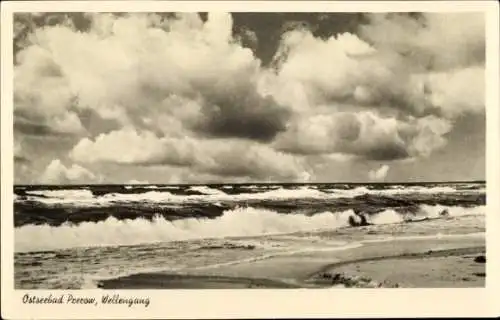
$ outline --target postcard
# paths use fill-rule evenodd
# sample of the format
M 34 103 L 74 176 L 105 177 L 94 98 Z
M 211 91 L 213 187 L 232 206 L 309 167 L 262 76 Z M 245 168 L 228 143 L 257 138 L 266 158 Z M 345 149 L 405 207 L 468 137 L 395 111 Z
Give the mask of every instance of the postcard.
M 498 55 L 498 3 L 487 1 L 390 2 L 131 1 L 2 2 L 2 317 L 9 319 L 172 318 L 249 318 L 441 316 L 498 316 L 500 312 L 494 293 L 500 284 L 499 221 L 499 164 Z

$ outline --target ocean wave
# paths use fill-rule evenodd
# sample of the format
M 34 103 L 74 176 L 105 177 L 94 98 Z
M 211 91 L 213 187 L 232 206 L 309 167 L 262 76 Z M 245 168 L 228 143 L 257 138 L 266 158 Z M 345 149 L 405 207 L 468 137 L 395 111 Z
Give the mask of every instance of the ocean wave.
M 383 189 L 371 189 L 365 186 L 360 186 L 353 189 L 331 188 L 324 188 L 316 186 L 301 186 L 293 188 L 282 187 L 274 188 L 267 187 L 262 189 L 258 186 L 247 186 L 246 190 L 239 187 L 241 192 L 228 191 L 228 189 L 216 188 L 205 186 L 190 186 L 181 190 L 180 187 L 165 187 L 151 186 L 147 188 L 141 186 L 141 193 L 127 192 L 136 187 L 124 188 L 122 192 L 113 192 L 96 195 L 90 190 L 86 189 L 68 190 L 45 190 L 25 191 L 26 197 L 15 197 L 15 202 L 30 201 L 50 205 L 107 206 L 118 203 L 150 203 L 155 204 L 208 202 L 262 200 L 312 199 L 323 200 L 328 199 L 351 198 L 367 195 L 382 196 L 394 196 L 416 194 L 430 195 L 435 194 L 453 194 L 463 192 L 477 194 L 486 192 L 484 188 L 469 190 L 459 190 L 449 186 L 432 187 L 410 186 L 406 187 L 394 186 Z
M 50 250 L 77 247 L 82 247 L 108 245 L 127 245 L 195 239 L 234 237 L 286 233 L 347 225 L 347 218 L 348 212 L 337 214 L 327 212 L 313 216 L 279 214 L 273 211 L 257 209 L 249 207 L 226 211 L 223 215 L 215 219 L 197 219 L 191 218 L 173 221 L 169 221 L 161 217 L 155 217 L 152 221 L 145 219 L 121 220 L 111 217 L 106 220 L 95 223 L 87 222 L 76 225 L 67 224 L 57 227 L 45 225 L 26 225 L 15 229 L 15 251 L 20 252 Z
M 438 187 L 403 186 L 395 186 L 389 187 L 385 189 L 371 189 L 365 186 L 361 186 L 350 190 L 338 189 L 321 189 L 325 191 L 332 192 L 340 196 L 349 197 L 353 197 L 363 195 L 391 195 L 414 194 L 443 194 L 456 193 L 460 191 L 450 186 Z M 477 189 L 477 192 L 484 192 L 485 190 Z
M 44 251 L 80 247 L 127 245 L 209 238 L 241 237 L 271 234 L 283 234 L 304 231 L 311 231 L 323 229 L 334 229 L 349 226 L 348 220 L 353 214 L 352 210 L 336 212 L 324 212 L 310 216 L 299 214 L 280 214 L 275 211 L 248 207 L 231 210 L 226 210 L 223 215 L 214 219 L 199 219 L 191 218 L 169 221 L 159 215 L 151 220 L 141 218 L 120 220 L 113 217 L 97 222 L 84 222 L 77 225 L 67 223 L 57 227 L 46 225 L 25 225 L 15 229 L 15 252 L 23 252 Z M 401 214 L 391 209 L 369 216 L 369 222 L 376 224 L 384 224 L 397 223 L 428 218 L 437 218 L 443 210 L 447 210 L 451 216 L 475 215 L 484 214 L 484 206 L 470 208 L 435 206 L 422 206 L 420 211 L 413 215 Z
M 193 191 L 198 192 L 202 194 L 209 195 L 226 195 L 226 193 L 220 190 L 211 188 L 207 186 L 193 186 L 187 189 L 189 191 Z
M 330 195 L 317 190 L 306 188 L 307 187 L 293 190 L 281 189 L 252 193 L 228 194 L 222 191 L 205 187 L 191 187 L 187 191 L 193 191 L 201 194 L 184 195 L 174 194 L 168 191 L 150 191 L 142 193 L 110 193 L 99 196 L 92 196 L 92 192 L 87 190 L 67 190 L 63 198 L 63 192 L 57 191 L 34 191 L 26 192 L 28 195 L 41 196 L 36 198 L 27 196 L 27 200 L 39 202 L 45 204 L 60 204 L 64 205 L 73 204 L 83 206 L 106 206 L 115 203 L 133 203 L 137 202 L 146 203 L 178 203 L 201 202 L 237 201 L 248 200 L 267 200 L 310 198 L 321 199 L 339 197 L 341 196 Z
M 418 221 L 426 219 L 431 219 L 443 217 L 456 217 L 472 215 L 484 215 L 486 210 L 485 206 L 467 207 L 456 206 L 428 205 L 421 205 L 418 211 L 414 212 L 406 212 L 402 213 L 392 209 L 388 209 L 368 217 L 368 222 L 375 224 L 387 224 L 407 222 Z M 446 216 L 442 214 L 446 212 Z
M 30 195 L 36 196 L 40 196 L 49 198 L 68 199 L 66 198 L 79 199 L 89 199 L 94 197 L 92 192 L 88 189 L 63 189 L 61 190 L 40 190 L 26 191 L 25 194 Z

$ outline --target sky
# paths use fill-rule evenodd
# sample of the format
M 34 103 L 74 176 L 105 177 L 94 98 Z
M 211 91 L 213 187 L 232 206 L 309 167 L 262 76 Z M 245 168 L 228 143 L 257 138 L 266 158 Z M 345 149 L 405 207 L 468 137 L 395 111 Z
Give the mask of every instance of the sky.
M 228 183 L 276 182 L 396 182 L 485 180 L 485 40 L 484 15 L 480 13 L 135 13 L 17 13 L 14 18 L 14 179 L 16 184 Z

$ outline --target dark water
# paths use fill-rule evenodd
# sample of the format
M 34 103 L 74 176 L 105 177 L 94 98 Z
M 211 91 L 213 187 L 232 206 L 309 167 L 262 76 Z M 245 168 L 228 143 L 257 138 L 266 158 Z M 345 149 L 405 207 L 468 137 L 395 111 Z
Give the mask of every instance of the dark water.
M 278 213 L 297 213 L 311 215 L 327 211 L 342 211 L 358 208 L 368 213 L 375 213 L 392 207 L 402 212 L 417 212 L 420 205 L 434 205 L 472 207 L 485 204 L 484 183 L 451 183 L 433 184 L 313 184 L 303 185 L 297 184 L 275 185 L 234 185 L 172 186 L 150 185 L 131 186 L 121 185 L 75 186 L 16 186 L 14 190 L 16 197 L 14 205 L 14 219 L 15 227 L 26 225 L 42 225 L 59 226 L 65 223 L 99 222 L 114 216 L 117 220 L 142 218 L 150 220 L 159 216 L 171 221 L 188 218 L 217 218 L 228 210 L 233 210 L 238 207 L 250 207 L 260 209 L 272 210 Z
M 358 239 L 416 235 L 452 234 L 474 232 L 484 232 L 485 184 L 481 182 L 465 183 L 423 184 L 328 184 L 216 185 L 164 186 L 160 185 L 136 186 L 14 186 L 15 260 L 15 288 L 63 288 L 95 288 L 95 279 L 107 279 L 138 272 L 153 272 L 158 271 L 185 272 L 209 266 L 239 263 L 310 250 L 329 250 L 357 245 Z M 361 234 L 349 226 L 348 218 L 353 215 L 353 209 L 363 210 L 372 226 Z M 314 239 L 323 231 L 335 234 L 319 241 Z

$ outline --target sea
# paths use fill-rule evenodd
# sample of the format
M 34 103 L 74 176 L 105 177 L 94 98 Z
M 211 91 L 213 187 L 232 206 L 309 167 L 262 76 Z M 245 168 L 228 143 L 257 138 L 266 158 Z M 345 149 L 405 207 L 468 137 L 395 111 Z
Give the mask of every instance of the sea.
M 361 245 L 363 241 L 386 241 L 400 237 L 439 236 L 468 232 L 485 232 L 486 186 L 484 181 L 454 183 L 356 184 L 351 183 L 335 184 L 219 184 L 197 185 L 114 185 L 14 186 L 15 285 L 16 289 L 94 289 L 99 281 L 140 273 L 159 272 L 181 273 L 266 259 L 281 255 L 287 255 L 316 250 L 342 250 Z M 348 223 L 355 210 L 363 213 L 370 225 L 360 230 Z

